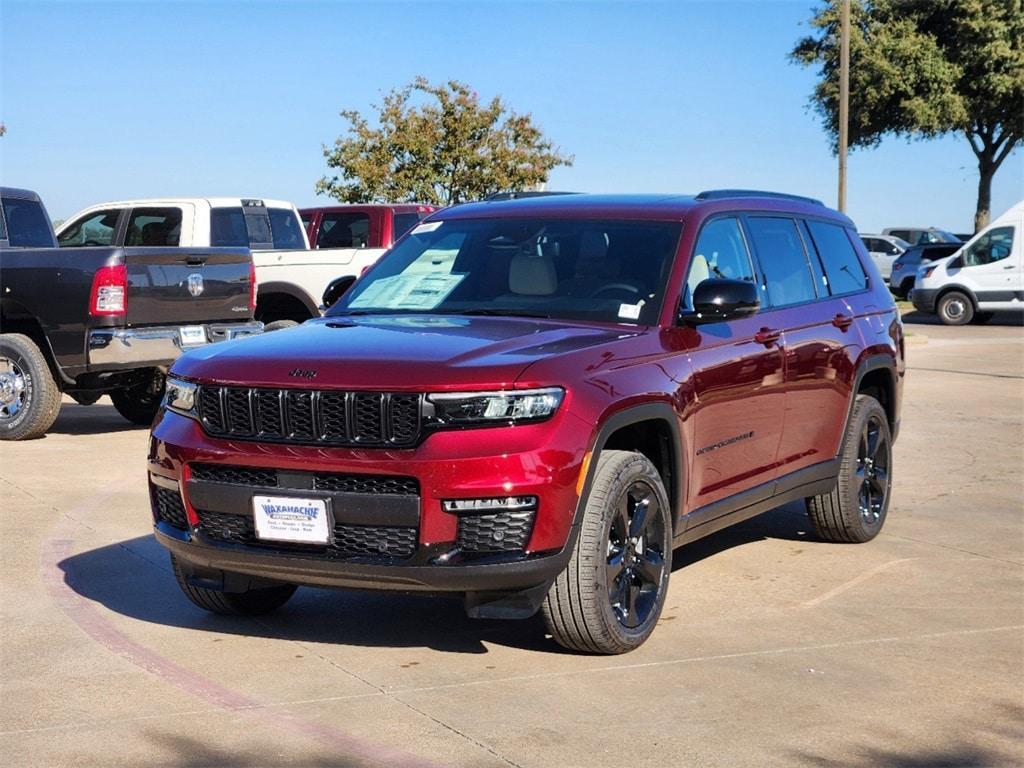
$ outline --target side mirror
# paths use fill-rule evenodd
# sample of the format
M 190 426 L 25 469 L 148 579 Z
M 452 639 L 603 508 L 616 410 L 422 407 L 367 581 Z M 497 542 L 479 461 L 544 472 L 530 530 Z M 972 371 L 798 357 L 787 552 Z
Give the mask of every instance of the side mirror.
M 757 285 L 751 281 L 717 278 L 709 278 L 699 283 L 693 293 L 693 309 L 680 312 L 680 321 L 685 324 L 696 325 L 707 323 L 726 321 L 752 315 L 759 309 L 760 303 Z
M 356 276 L 352 275 L 348 275 L 334 279 L 326 288 L 322 297 L 322 308 L 326 309 L 332 306 L 351 286 L 356 281 Z

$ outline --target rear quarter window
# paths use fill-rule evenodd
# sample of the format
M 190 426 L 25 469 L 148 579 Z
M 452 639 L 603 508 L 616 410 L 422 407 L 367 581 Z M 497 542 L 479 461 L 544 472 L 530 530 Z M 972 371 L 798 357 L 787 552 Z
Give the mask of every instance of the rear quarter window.
M 808 221 L 807 225 L 822 264 L 832 295 L 841 295 L 866 289 L 868 285 L 868 278 L 844 227 L 820 221 Z
M 249 247 L 249 238 L 244 214 L 241 207 L 235 208 L 213 208 L 210 213 L 211 227 L 210 244 L 215 247 Z

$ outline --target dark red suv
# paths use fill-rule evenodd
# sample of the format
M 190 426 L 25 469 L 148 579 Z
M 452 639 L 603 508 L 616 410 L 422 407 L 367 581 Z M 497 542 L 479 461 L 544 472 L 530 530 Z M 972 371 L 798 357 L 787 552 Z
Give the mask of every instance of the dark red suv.
M 674 548 L 789 501 L 804 499 L 816 532 L 830 541 L 865 542 L 880 532 L 889 503 L 904 365 L 902 325 L 892 299 L 848 219 L 813 200 L 771 193 L 722 190 L 689 197 L 564 195 L 462 205 L 435 213 L 405 236 L 326 313 L 294 329 L 196 350 L 179 358 L 168 379 L 165 404 L 153 428 L 148 467 L 157 539 L 170 550 L 179 584 L 194 604 L 217 613 L 256 614 L 280 607 L 300 585 L 463 593 L 470 616 L 524 618 L 541 608 L 554 639 L 572 649 L 613 654 L 636 648 L 650 635 L 663 608 Z

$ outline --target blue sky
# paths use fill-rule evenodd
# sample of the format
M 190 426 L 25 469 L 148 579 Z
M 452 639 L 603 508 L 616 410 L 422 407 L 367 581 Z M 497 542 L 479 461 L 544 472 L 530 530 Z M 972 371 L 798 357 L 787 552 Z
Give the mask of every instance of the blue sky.
M 422 74 L 435 81 L 452 78 L 470 83 L 484 98 L 500 93 L 516 111 L 530 112 L 552 139 L 576 159 L 573 167 L 554 171 L 549 188 L 610 192 L 693 192 L 716 187 L 765 188 L 815 196 L 835 205 L 836 165 L 817 117 L 806 109 L 815 73 L 790 64 L 785 56 L 806 26 L 814 0 L 743 2 L 502 2 L 410 3 L 207 2 L 61 3 L 2 0 L 0 11 L 0 114 L 9 132 L 0 142 L 0 176 L 4 184 L 39 190 L 56 219 L 99 201 L 134 197 L 235 195 L 285 198 L 302 205 L 328 201 L 313 194 L 314 183 L 326 170 L 321 149 L 343 130 L 340 108 L 370 109 L 383 92 Z M 890 225 L 934 225 L 967 232 L 972 224 L 977 182 L 975 159 L 964 139 L 953 137 L 926 143 L 889 139 L 878 149 L 851 153 L 848 211 L 864 232 Z M 1024 151 L 1006 161 L 993 186 L 993 214 L 1024 197 Z

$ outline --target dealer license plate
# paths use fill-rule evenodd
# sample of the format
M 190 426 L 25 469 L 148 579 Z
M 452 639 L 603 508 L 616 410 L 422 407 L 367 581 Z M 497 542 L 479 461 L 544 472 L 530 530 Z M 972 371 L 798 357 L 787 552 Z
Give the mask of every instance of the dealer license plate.
M 326 502 L 320 499 L 310 499 L 254 495 L 253 500 L 254 519 L 257 537 L 262 540 L 303 543 L 327 544 L 329 540 L 329 527 Z
M 203 326 L 187 326 L 179 328 L 179 335 L 182 346 L 201 344 L 205 344 L 207 340 L 205 330 Z

